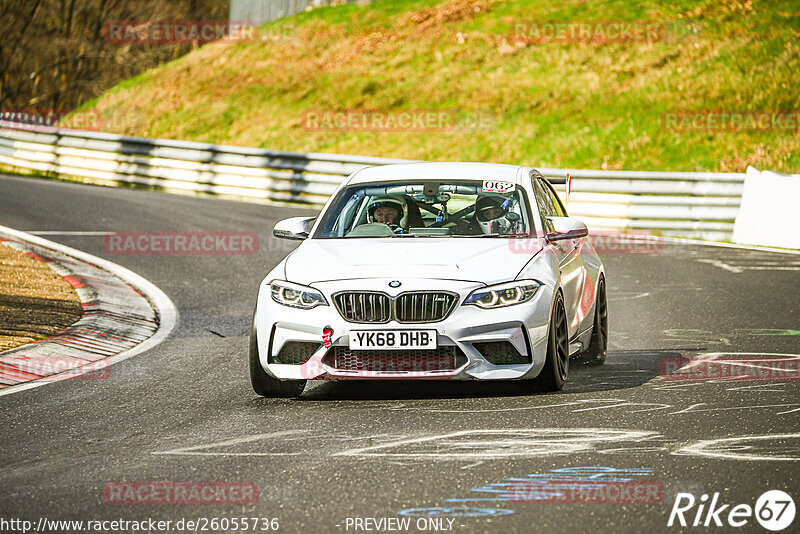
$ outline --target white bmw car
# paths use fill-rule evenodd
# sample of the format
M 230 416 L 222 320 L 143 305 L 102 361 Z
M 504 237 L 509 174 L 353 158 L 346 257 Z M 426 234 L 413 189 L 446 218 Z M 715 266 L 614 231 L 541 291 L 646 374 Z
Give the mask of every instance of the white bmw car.
M 567 381 L 570 357 L 580 356 L 586 362 L 603 363 L 607 349 L 607 307 L 603 264 L 589 240 L 586 224 L 569 216 L 551 184 L 535 168 L 479 163 L 417 163 L 368 168 L 352 174 L 339 187 L 316 218 L 291 217 L 275 225 L 274 236 L 304 241 L 267 275 L 261 283 L 251 329 L 249 363 L 252 387 L 260 396 L 299 396 L 308 380 L 401 380 L 524 380 L 542 390 L 560 390 Z

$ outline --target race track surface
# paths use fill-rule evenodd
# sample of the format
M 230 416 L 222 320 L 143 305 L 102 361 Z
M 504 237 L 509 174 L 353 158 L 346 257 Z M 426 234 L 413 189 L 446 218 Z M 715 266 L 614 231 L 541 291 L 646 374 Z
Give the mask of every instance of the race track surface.
M 604 532 L 679 531 L 666 525 L 677 492 L 719 494 L 719 503 L 753 505 L 765 490 L 781 490 L 800 501 L 800 386 L 797 380 L 664 380 L 660 375 L 667 363 L 708 353 L 782 355 L 755 366 L 782 364 L 800 356 L 800 256 L 700 245 L 669 245 L 651 254 L 605 254 L 610 308 L 610 353 L 604 367 L 572 367 L 567 388 L 556 395 L 525 391 L 512 384 L 311 382 L 300 400 L 257 398 L 247 376 L 247 336 L 258 282 L 294 245 L 270 236 L 276 220 L 312 211 L 6 176 L 0 177 L 0 224 L 25 231 L 76 232 L 49 234 L 44 237 L 119 263 L 159 285 L 180 310 L 180 323 L 169 339 L 153 349 L 114 366 L 105 380 L 67 380 L 0 398 L 0 518 L 66 520 L 278 517 L 281 532 L 355 532 L 353 518 L 411 517 L 410 532 L 417 532 L 417 517 L 450 518 L 455 532 Z M 258 233 L 260 248 L 253 255 L 123 255 L 106 252 L 101 231 L 241 231 Z M 256 505 L 130 505 L 109 503 L 103 488 L 120 481 L 246 481 L 259 486 Z M 617 477 L 643 480 L 660 489 L 649 502 L 620 502 L 609 492 L 606 502 L 559 502 L 532 491 L 540 486 L 604 472 L 595 482 Z M 752 517 L 740 531 L 764 531 Z M 696 506 L 685 517 L 694 521 Z

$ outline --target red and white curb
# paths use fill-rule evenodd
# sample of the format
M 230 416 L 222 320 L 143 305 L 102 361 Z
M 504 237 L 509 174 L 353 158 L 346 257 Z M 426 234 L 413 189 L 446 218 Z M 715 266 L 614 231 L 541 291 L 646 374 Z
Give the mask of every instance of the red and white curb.
M 73 378 L 104 378 L 110 376 L 111 364 L 148 350 L 163 341 L 177 325 L 178 312 L 171 300 L 155 285 L 130 270 L 96 256 L 26 233 L 0 226 L 0 240 L 25 253 L 47 263 L 75 289 L 82 303 L 83 315 L 77 322 L 55 335 L 39 341 L 0 353 L 0 396 L 25 390 L 52 382 Z

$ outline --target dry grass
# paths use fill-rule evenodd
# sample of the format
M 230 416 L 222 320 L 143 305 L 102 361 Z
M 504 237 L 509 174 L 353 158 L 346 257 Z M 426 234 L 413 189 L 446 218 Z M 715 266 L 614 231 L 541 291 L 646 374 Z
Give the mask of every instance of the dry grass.
M 662 129 L 661 115 L 668 110 L 800 110 L 800 91 L 795 79 L 800 67 L 800 10 L 790 0 L 774 2 L 727 1 L 677 2 L 650 0 L 644 2 L 562 3 L 546 0 L 511 1 L 469 0 L 385 0 L 366 7 L 352 5 L 314 10 L 261 28 L 271 38 L 255 43 L 207 45 L 183 58 L 130 81 L 89 104 L 109 115 L 122 110 L 131 119 L 113 129 L 121 133 L 303 151 L 346 153 L 435 160 L 483 160 L 557 167 L 739 171 L 749 165 L 783 171 L 800 172 L 799 132 L 678 132 Z M 516 21 L 585 21 L 648 20 L 675 22 L 677 30 L 654 42 L 560 43 L 531 44 L 511 33 Z M 309 131 L 302 126 L 305 112 L 327 110 L 378 110 L 388 112 L 412 109 L 450 110 L 463 119 L 463 128 L 445 132 Z M 466 127 L 476 116 L 482 119 L 479 129 Z
M 72 286 L 50 268 L 47 264 L 8 246 L 0 244 L 0 352 L 53 335 L 78 320 L 82 314 L 82 306 L 77 294 Z

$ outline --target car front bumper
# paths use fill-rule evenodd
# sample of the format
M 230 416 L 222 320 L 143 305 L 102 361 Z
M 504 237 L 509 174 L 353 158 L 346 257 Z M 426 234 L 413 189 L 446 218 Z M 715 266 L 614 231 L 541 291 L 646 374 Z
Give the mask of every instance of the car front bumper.
M 425 279 L 404 280 L 400 288 L 389 288 L 390 279 L 368 279 L 315 283 L 311 286 L 322 293 L 330 304 L 307 310 L 285 306 L 272 300 L 269 284 L 273 279 L 267 278 L 260 285 L 255 320 L 261 365 L 268 374 L 282 380 L 358 379 L 363 380 L 406 379 L 493 380 L 527 379 L 536 377 L 544 366 L 547 348 L 547 328 L 553 294 L 552 289 L 543 285 L 531 301 L 498 309 L 483 309 L 470 305 L 462 305 L 465 298 L 474 290 L 485 286 L 472 282 Z M 335 368 L 326 356 L 331 349 L 323 346 L 322 333 L 326 327 L 332 329 L 331 346 L 349 347 L 349 333 L 354 330 L 435 330 L 439 347 L 456 347 L 464 357 L 456 368 L 443 370 L 380 370 L 348 370 Z M 393 321 L 379 324 L 352 323 L 345 320 L 333 304 L 332 294 L 346 290 L 359 291 L 378 291 L 394 296 L 407 291 L 448 291 L 459 295 L 458 304 L 444 320 L 438 322 L 412 324 Z M 485 359 L 472 343 L 506 341 L 512 344 L 521 355 L 531 354 L 530 363 L 494 365 Z M 298 365 L 271 363 L 269 355 L 277 356 L 284 344 L 291 341 L 317 343 L 319 347 L 305 363 Z

